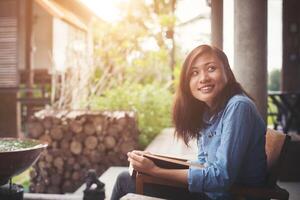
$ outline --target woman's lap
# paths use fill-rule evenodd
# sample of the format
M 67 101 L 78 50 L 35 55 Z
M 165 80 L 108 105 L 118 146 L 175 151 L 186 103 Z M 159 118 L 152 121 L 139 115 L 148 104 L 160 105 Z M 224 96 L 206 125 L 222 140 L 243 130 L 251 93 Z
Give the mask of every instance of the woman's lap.
M 150 184 L 145 184 L 144 189 L 144 194 L 148 196 L 157 197 L 168 199 L 207 199 L 206 195 L 205 195 L 201 193 L 189 193 L 187 189 L 182 188 L 178 188 L 166 186 Z M 111 200 L 116 200 L 120 198 L 128 193 L 135 193 L 135 179 L 134 179 L 130 176 L 128 172 L 122 172 L 118 177 L 114 187 L 112 196 Z

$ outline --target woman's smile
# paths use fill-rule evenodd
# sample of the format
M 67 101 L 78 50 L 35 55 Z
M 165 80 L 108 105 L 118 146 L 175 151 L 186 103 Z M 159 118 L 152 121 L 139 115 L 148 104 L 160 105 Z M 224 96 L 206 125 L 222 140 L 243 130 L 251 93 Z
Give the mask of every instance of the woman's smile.
M 213 91 L 214 85 L 205 85 L 203 86 L 198 88 L 199 91 L 203 93 L 209 93 Z
M 210 107 L 214 106 L 215 99 L 220 93 L 228 82 L 224 67 L 220 60 L 215 54 L 211 53 L 206 53 L 199 56 L 192 65 L 190 69 L 190 89 L 193 96 L 197 99 L 204 102 Z

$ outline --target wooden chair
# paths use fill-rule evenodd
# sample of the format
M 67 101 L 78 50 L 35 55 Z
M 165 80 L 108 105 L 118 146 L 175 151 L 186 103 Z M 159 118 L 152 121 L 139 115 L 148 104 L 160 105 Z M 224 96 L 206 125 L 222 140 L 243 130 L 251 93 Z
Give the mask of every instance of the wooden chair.
M 234 185 L 230 188 L 229 192 L 237 199 L 243 199 L 248 196 L 251 197 L 255 197 L 267 199 L 271 199 L 288 200 L 289 194 L 286 190 L 279 187 L 276 183 L 281 169 L 282 163 L 286 154 L 288 144 L 290 140 L 290 136 L 274 130 L 268 128 L 266 136 L 266 146 L 265 146 L 267 157 L 268 171 L 267 180 L 267 184 L 263 187 L 250 187 L 238 185 Z M 137 172 L 136 177 L 136 194 L 143 194 L 143 188 L 145 183 L 164 185 L 175 187 L 187 188 L 187 185 L 185 184 L 160 178 Z

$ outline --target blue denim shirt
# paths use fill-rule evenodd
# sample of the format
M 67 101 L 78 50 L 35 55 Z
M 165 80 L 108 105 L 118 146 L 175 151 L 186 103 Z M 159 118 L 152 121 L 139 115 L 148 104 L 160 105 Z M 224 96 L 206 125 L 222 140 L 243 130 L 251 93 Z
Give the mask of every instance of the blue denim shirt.
M 267 166 L 265 148 L 265 137 L 266 127 L 253 102 L 247 97 L 243 95 L 235 95 L 230 99 L 225 107 L 210 120 L 204 117 L 204 121 L 208 124 L 201 131 L 198 138 L 198 158 L 197 162 L 204 164 L 206 167 L 202 169 L 190 167 L 188 174 L 188 183 L 190 192 L 204 192 L 212 199 L 230 199 L 230 195 L 225 191 L 234 183 L 256 186 L 263 185 L 266 177 L 266 172 Z

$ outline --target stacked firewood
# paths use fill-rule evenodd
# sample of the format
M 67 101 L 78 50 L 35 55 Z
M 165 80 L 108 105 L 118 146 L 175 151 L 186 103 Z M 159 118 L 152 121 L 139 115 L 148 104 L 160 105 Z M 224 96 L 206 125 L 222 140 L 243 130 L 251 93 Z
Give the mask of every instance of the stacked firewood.
M 27 124 L 28 133 L 31 138 L 38 139 L 49 144 L 48 148 L 41 156 L 33 168 L 30 174 L 31 179 L 30 192 L 43 193 L 59 193 L 74 192 L 79 186 L 83 184 L 88 169 L 95 169 L 98 175 L 102 174 L 108 167 L 115 165 L 128 165 L 126 153 L 137 148 L 138 136 L 138 131 L 135 116 L 133 112 L 104 112 L 76 111 L 68 112 L 64 111 L 58 112 L 44 110 L 35 114 Z

